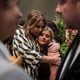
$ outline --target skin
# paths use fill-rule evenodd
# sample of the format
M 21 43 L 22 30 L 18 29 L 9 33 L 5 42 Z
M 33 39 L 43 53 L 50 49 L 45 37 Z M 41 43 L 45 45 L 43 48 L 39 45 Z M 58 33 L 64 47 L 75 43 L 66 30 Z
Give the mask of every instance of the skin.
M 38 37 L 38 42 L 41 46 L 45 46 L 47 44 L 51 41 L 51 33 L 47 30 L 43 30 L 45 31 L 42 31 L 40 35 Z M 48 50 L 48 56 L 54 57 L 55 56 L 60 53 L 57 51 L 60 49 L 60 45 L 57 43 L 52 43 L 52 47 L 51 45 L 50 48 Z M 51 72 L 49 80 L 55 80 L 57 71 L 58 70 L 58 66 L 52 65 L 54 64 L 49 64 L 50 66 L 50 72 Z M 54 77 L 53 78 L 53 76 L 54 76 Z
M 40 45 L 44 45 L 48 44 L 51 38 L 50 36 L 50 32 L 47 30 L 45 31 L 44 31 L 39 35 L 38 40 L 38 41 Z
M 44 23 L 41 19 L 39 22 L 35 24 L 33 28 L 31 28 L 30 32 L 33 36 L 37 37 L 43 29 L 44 27 Z
M 80 32 L 80 16 L 79 18 L 80 14 L 80 0 L 75 0 L 75 2 L 72 2 L 72 0 L 59 0 L 55 11 L 59 14 L 61 14 L 59 15 L 63 18 L 65 25 L 66 23 L 66 28 L 74 28 L 75 30 L 75 28 L 79 30 Z
M 61 46 L 57 43 L 55 43 L 51 42 L 52 36 L 51 38 L 51 34 L 49 30 L 43 30 L 38 37 L 38 42 L 41 47 L 43 47 L 48 44 L 50 47 L 49 46 L 48 50 L 51 54 L 50 55 L 52 55 L 52 53 L 54 53 L 58 51 L 60 47 Z
M 18 24 L 20 16 L 21 17 L 22 17 L 22 13 L 20 11 L 18 6 L 19 0 L 9 0 L 9 2 L 8 7 L 4 7 L 1 3 L 1 0 L 0 3 L 0 40 L 4 41 L 5 40 L 12 36 L 14 35 L 12 34 L 14 34 Z
M 49 30 L 43 30 L 38 37 L 38 42 L 41 47 L 44 47 L 49 45 L 50 47 L 48 49 L 48 56 L 53 57 L 57 55 L 60 55 L 58 50 L 60 49 L 60 45 L 59 44 L 55 42 L 51 42 L 52 36 L 51 38 L 51 34 Z
M 19 20 L 20 17 L 22 17 L 22 13 L 20 11 L 18 6 L 19 2 L 19 0 L 8 0 L 8 3 L 5 5 L 4 3 L 6 2 L 2 2 L 5 0 L 0 0 L 0 40 L 2 41 L 6 40 L 12 36 L 13 36 L 16 30 Z M 20 64 L 21 60 L 20 62 L 20 55 L 17 59 L 14 57 L 10 56 L 9 59 L 10 61 L 16 64 Z M 13 61 L 13 59 L 14 59 L 14 60 Z

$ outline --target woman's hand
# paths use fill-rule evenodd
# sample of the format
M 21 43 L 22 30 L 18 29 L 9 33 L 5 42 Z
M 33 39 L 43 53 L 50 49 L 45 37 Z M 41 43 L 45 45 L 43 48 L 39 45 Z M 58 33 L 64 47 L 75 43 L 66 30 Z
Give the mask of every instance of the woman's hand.
M 60 44 L 59 43 L 55 43 L 55 41 L 53 44 L 53 42 L 49 44 L 50 48 L 49 46 L 48 51 L 50 53 L 54 53 L 60 50 Z
M 13 56 L 9 56 L 9 60 L 14 64 L 21 65 L 22 63 L 22 57 L 20 55 L 17 57 Z

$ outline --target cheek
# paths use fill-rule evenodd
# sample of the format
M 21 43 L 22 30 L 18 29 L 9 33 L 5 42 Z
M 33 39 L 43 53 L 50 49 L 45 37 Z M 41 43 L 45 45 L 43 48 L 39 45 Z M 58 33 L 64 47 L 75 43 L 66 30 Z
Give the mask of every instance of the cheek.
M 12 23 L 12 22 L 7 20 L 7 22 L 6 20 L 4 25 L 3 25 L 5 29 L 6 27 L 5 32 L 8 36 L 11 36 L 15 34 L 15 31 L 17 27 L 18 26 Z
M 79 18 L 80 14 L 80 0 L 77 4 L 76 11 L 77 9 L 76 14 L 76 16 L 79 20 L 77 21 L 80 21 L 80 17 Z
M 4 23 L 4 27 L 6 27 L 6 33 L 9 33 L 9 35 L 13 35 L 17 27 L 17 23 L 18 23 L 15 16 L 12 16 L 15 14 L 9 15 L 6 14 L 4 20 L 3 19 Z
M 43 41 L 43 37 L 41 36 L 39 36 L 38 39 L 38 43 L 41 45 L 45 45 L 46 43 L 47 42 Z
M 80 2 L 79 0 L 76 4 L 76 9 L 77 7 L 76 11 L 77 9 L 80 14 Z
M 73 13 L 72 9 L 72 5 L 70 4 L 65 4 L 62 9 L 62 13 L 63 17 L 66 17 L 67 19 L 67 15 L 68 17 L 71 13 L 72 11 Z
M 11 36 L 13 36 L 14 33 L 17 27 L 17 19 L 14 13 L 8 10 L 4 12 L 1 12 L 0 15 L 0 27 L 1 25 L 0 29 L 0 33 L 3 37 L 1 38 L 5 39 Z
M 40 43 L 42 39 L 42 37 L 40 35 L 38 38 L 38 42 Z
M 17 28 L 17 22 L 16 22 L 16 18 L 14 16 L 8 16 L 5 18 L 5 26 L 7 26 L 9 30 L 11 30 L 13 32 Z M 12 30 L 13 30 L 13 31 Z
M 50 42 L 50 38 L 46 38 L 46 43 L 49 43 Z

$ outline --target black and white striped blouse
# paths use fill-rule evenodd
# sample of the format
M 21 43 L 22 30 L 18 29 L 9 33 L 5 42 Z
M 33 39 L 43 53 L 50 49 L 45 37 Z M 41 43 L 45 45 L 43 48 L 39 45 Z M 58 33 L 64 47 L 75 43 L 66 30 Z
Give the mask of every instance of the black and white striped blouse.
M 22 55 L 23 61 L 23 62 L 25 65 L 25 71 L 27 71 L 27 73 L 28 73 L 32 76 L 33 80 L 36 80 L 37 72 L 37 66 L 39 62 L 42 57 L 43 56 L 39 53 L 40 51 L 39 45 L 36 43 L 37 42 L 33 40 L 33 38 L 32 40 L 28 34 L 27 36 L 23 28 L 19 27 L 21 28 L 18 28 L 16 31 L 16 35 L 15 33 L 14 38 L 12 43 L 12 47 L 13 55 L 15 55 L 17 58 L 18 55 Z

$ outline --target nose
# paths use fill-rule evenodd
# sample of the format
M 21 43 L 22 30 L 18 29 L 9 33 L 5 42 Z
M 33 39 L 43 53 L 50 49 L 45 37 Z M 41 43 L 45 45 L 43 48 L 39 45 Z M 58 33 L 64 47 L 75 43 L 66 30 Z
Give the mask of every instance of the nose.
M 21 12 L 19 8 L 17 14 L 18 12 L 18 18 L 22 18 L 23 16 L 22 12 Z
M 61 15 L 62 11 L 61 5 L 58 4 L 55 10 L 55 12 Z
M 44 35 L 43 34 L 42 39 L 45 40 L 46 36 Z
M 22 12 L 20 10 L 19 14 L 19 18 L 22 18 L 23 16 Z

